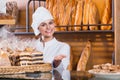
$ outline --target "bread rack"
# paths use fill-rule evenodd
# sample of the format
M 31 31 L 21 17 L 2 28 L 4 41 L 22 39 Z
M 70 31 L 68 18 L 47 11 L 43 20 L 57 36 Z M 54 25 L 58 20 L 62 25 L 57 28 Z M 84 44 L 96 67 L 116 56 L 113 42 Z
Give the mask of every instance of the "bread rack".
M 114 0 L 112 0 L 112 24 L 91 24 L 83 25 L 85 24 L 81 25 L 72 25 L 58 26 L 55 27 L 66 27 L 68 30 L 68 27 L 72 27 L 77 26 L 75 27 L 80 26 L 102 26 L 100 25 L 107 26 L 112 26 L 112 29 L 110 30 L 87 30 L 83 31 L 85 30 L 77 31 L 70 31 L 66 30 L 68 31 L 64 31 L 54 32 L 57 33 L 79 33 L 84 32 L 82 33 L 87 32 L 85 33 L 90 32 L 114 32 Z M 31 2 L 33 2 L 33 8 L 32 9 L 34 13 L 35 9 L 35 1 L 36 1 L 40 2 L 38 3 L 40 7 L 41 6 L 40 3 L 42 1 L 44 1 L 44 7 L 45 5 L 45 1 L 47 0 L 30 0 L 27 2 L 26 9 L 26 27 L 24 28 L 23 27 L 21 28 L 19 27 L 15 29 L 26 29 L 25 30 L 25 32 L 16 32 L 13 34 L 18 35 L 32 35 L 35 33 L 31 32 L 30 31 L 31 27 L 30 26 L 30 22 L 29 19 L 30 21 L 29 17 L 30 13 L 29 8 Z

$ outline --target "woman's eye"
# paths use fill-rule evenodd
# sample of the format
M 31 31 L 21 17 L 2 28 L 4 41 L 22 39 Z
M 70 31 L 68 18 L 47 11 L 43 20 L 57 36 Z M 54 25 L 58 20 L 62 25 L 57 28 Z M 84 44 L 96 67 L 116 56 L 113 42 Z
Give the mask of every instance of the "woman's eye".
M 54 22 L 52 21 L 48 23 L 50 24 L 48 25 L 54 24 Z
M 43 27 L 47 25 L 45 24 L 41 24 L 42 27 L 43 25 Z

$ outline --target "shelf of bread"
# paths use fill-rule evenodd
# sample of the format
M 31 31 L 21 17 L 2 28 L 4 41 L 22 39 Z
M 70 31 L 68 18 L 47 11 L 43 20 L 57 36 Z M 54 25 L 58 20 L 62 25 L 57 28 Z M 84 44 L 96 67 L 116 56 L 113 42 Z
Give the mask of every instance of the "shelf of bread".
M 112 19 L 113 21 L 112 12 L 112 0 L 61 0 L 63 1 L 59 0 L 46 0 L 46 5 L 47 9 L 51 12 L 55 20 L 55 22 L 58 27 L 56 27 L 56 31 L 81 31 L 92 30 L 90 31 L 97 30 L 95 31 L 100 30 L 104 30 L 102 31 L 108 30 L 112 30 L 113 28 L 112 23 L 113 25 Z M 102 24 L 100 25 L 97 24 Z M 109 25 L 110 24 L 112 25 Z M 71 26 L 72 25 L 74 26 Z
M 10 25 L 15 24 L 15 18 L 11 17 L 13 16 L 8 15 L 4 15 L 0 14 L 0 24 L 3 25 L 7 25 L 5 24 Z

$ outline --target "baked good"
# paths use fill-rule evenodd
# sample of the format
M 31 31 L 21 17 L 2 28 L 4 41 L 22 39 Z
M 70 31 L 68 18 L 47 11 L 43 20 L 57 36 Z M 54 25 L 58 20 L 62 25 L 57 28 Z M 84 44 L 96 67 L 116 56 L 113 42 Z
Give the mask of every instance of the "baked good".
M 112 26 L 110 26 L 112 25 L 108 26 L 107 30 L 111 30 L 112 28 Z M 111 17 L 108 24 L 113 24 L 112 23 L 112 19 Z
M 70 18 L 72 6 L 72 1 L 69 1 L 65 8 L 64 15 L 63 24 L 61 25 L 68 25 L 70 21 Z M 62 30 L 66 30 L 66 26 L 65 28 L 64 26 Z
M 89 24 L 98 24 L 98 21 L 99 17 L 98 19 L 99 14 L 98 16 L 98 10 L 95 4 L 91 1 L 90 4 L 89 19 Z M 98 30 L 98 26 L 89 26 L 89 29 L 92 30 Z
M 76 10 L 75 21 L 75 25 L 77 25 L 81 25 L 81 24 L 83 17 L 83 0 L 79 0 L 81 1 L 78 1 L 77 6 L 77 10 L 76 8 L 77 12 Z M 79 26 L 76 27 L 76 26 L 74 28 L 75 31 L 77 31 L 81 30 L 81 26 L 77 27 Z
M 29 65 L 33 64 L 32 63 L 32 57 L 30 52 L 21 52 L 19 55 L 19 59 L 20 61 L 19 62 L 20 66 Z
M 86 67 L 88 60 L 90 56 L 91 48 L 91 43 L 92 42 L 88 41 L 85 47 L 82 52 L 79 60 L 77 66 L 77 71 L 85 71 L 86 69 Z
M 63 13 L 64 17 L 64 19 L 62 15 L 62 17 L 63 21 L 61 25 L 65 25 L 63 26 L 68 25 L 69 25 L 71 12 L 72 8 L 72 1 L 69 1 L 65 8 L 64 9 L 64 15 Z M 65 27 L 61 27 L 61 31 L 66 31 L 68 29 Z
M 90 0 L 85 0 L 84 6 L 83 19 L 83 25 L 87 25 L 89 20 L 89 16 L 90 6 L 89 8 L 90 4 L 88 4 L 92 1 Z M 88 26 L 82 26 L 82 30 L 88 30 Z
M 109 21 L 111 16 L 111 0 L 105 0 L 106 2 L 105 3 L 105 7 L 102 18 L 101 23 L 104 24 L 108 24 Z M 100 29 L 103 30 L 109 30 L 107 28 L 109 27 L 107 26 L 101 26 Z
M 76 11 L 77 5 L 77 1 L 72 0 L 72 7 L 71 16 L 71 20 L 70 24 L 73 25 L 74 25 L 75 22 L 75 17 L 76 13 L 77 9 Z M 70 31 L 74 31 L 74 26 L 73 27 L 69 27 L 68 30 Z
M 32 52 L 31 56 L 32 54 L 32 64 L 43 64 L 44 63 L 43 60 L 43 53 L 41 52 Z
M 43 64 L 44 63 L 43 60 L 43 53 L 39 52 L 21 52 L 19 55 L 19 62 L 20 66 L 30 65 L 39 64 Z

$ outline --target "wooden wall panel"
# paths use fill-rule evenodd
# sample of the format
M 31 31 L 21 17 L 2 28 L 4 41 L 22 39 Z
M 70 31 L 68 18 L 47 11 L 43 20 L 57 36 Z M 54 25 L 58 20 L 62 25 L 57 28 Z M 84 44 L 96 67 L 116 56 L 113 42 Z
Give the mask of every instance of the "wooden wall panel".
M 92 67 L 93 65 L 98 64 L 108 63 L 112 63 L 112 54 L 114 50 L 113 43 L 114 45 L 114 33 L 71 33 L 73 34 L 67 33 L 66 34 L 64 33 L 62 34 L 55 34 L 55 35 L 57 38 L 58 39 L 61 41 L 68 42 L 66 43 L 70 44 L 72 51 L 73 57 L 74 55 L 73 60 L 74 60 L 73 63 L 74 66 L 73 67 L 74 70 L 76 70 L 76 66 L 78 61 L 83 49 L 85 46 L 88 40 L 91 40 L 92 44 L 92 50 L 91 55 L 89 61 L 87 65 L 87 69 L 93 68 Z

